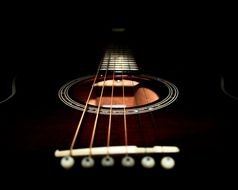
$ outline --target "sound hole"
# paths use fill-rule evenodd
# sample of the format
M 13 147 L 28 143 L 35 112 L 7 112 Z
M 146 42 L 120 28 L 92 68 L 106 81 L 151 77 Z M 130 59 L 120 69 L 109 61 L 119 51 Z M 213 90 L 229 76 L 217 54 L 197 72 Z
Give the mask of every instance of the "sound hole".
M 97 107 L 101 99 L 101 106 L 104 107 L 108 107 L 119 108 L 128 107 L 126 108 L 144 105 L 158 100 L 160 98 L 159 97 L 154 91 L 150 89 L 145 87 L 141 87 L 139 82 L 131 80 L 108 80 L 104 82 L 103 82 L 105 86 L 104 89 L 103 96 L 101 97 L 100 96 L 102 84 L 101 82 L 96 83 L 94 92 L 89 102 L 89 104 Z M 124 89 L 124 99 L 123 96 L 123 87 Z M 113 89 L 113 97 L 112 94 L 112 87 Z M 80 97 L 82 97 L 82 94 L 79 94 Z
M 113 114 L 118 115 L 123 115 L 123 108 L 127 108 L 127 114 L 136 114 L 150 111 L 164 107 L 172 103 L 176 99 L 178 95 L 178 91 L 176 87 L 171 83 L 165 80 L 158 78 L 150 76 L 126 76 L 122 81 L 121 78 L 116 78 L 113 80 L 109 78 L 105 81 L 99 79 L 93 86 L 93 90 L 88 103 L 87 111 L 92 113 L 96 113 L 96 111 L 100 101 L 101 101 L 100 106 L 101 107 L 100 114 L 109 114 L 109 110 L 112 105 L 113 109 Z M 61 87 L 59 91 L 59 96 L 62 101 L 67 105 L 74 108 L 79 110 L 83 110 L 87 101 L 90 90 L 93 84 L 93 77 L 86 77 L 73 80 Z M 104 85 L 103 94 L 101 98 L 101 90 Z M 112 94 L 112 87 L 113 89 L 113 97 Z M 123 96 L 123 90 L 124 92 L 124 99 Z

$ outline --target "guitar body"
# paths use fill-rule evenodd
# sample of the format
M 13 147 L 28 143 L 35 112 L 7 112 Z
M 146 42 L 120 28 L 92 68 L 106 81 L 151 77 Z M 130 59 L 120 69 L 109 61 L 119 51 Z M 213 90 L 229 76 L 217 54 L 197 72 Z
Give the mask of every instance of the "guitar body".
M 50 181 L 56 184 L 83 183 L 90 178 L 94 180 L 101 180 L 109 178 L 116 182 L 119 179 L 140 184 L 146 183 L 151 180 L 155 183 L 163 183 L 171 180 L 183 179 L 189 176 L 195 179 L 206 180 L 210 175 L 223 176 L 223 174 L 216 172 L 218 167 L 226 169 L 225 165 L 220 163 L 225 159 L 224 151 L 226 144 L 221 136 L 224 126 L 229 116 L 222 114 L 224 108 L 229 108 L 233 103 L 221 94 L 219 87 L 219 79 L 216 74 L 210 75 L 209 71 L 199 74 L 204 69 L 199 69 L 198 65 L 192 66 L 185 64 L 178 66 L 174 64 L 163 66 L 156 59 L 158 55 L 151 55 L 150 51 L 145 49 L 141 46 L 134 45 L 136 40 L 130 41 L 134 55 L 142 70 L 134 72 L 127 68 L 124 72 L 122 68 L 116 72 L 100 67 L 100 60 L 106 47 L 104 43 L 95 54 L 95 58 L 90 58 L 82 53 L 82 63 L 73 68 L 71 64 L 54 72 L 46 72 L 47 65 L 38 65 L 29 72 L 21 70 L 16 80 L 17 88 L 16 95 L 1 107 L 1 111 L 4 123 L 11 128 L 4 129 L 4 135 L 10 139 L 3 142 L 8 156 L 2 159 L 7 162 L 6 169 L 9 177 L 16 178 L 21 175 L 33 177 L 37 181 Z M 170 146 L 178 148 L 176 152 L 160 152 L 129 154 L 135 161 L 135 165 L 131 167 L 123 167 L 121 163 L 122 158 L 128 154 L 125 148 L 123 154 L 117 152 L 113 157 L 115 164 L 111 167 L 105 167 L 101 166 L 101 160 L 107 153 L 95 156 L 89 151 L 96 147 L 106 147 L 121 146 L 135 146 L 139 147 Z M 81 162 L 85 156 L 76 156 L 71 149 L 88 148 L 89 157 L 94 158 L 95 164 L 92 168 L 82 167 Z M 69 170 L 62 167 L 60 163 L 63 156 L 55 155 L 58 150 L 69 150 L 68 156 L 73 157 L 75 162 L 74 166 Z M 175 167 L 168 170 L 161 167 L 161 158 L 168 156 L 175 160 Z M 151 156 L 155 161 L 155 166 L 151 168 L 146 168 L 141 165 L 141 160 L 146 156 Z M 92 86 L 94 89 L 92 97 L 88 99 Z M 111 126 L 110 139 L 108 143 L 109 126 Z M 146 57 L 149 57 L 149 61 L 145 62 Z M 79 134 L 75 133 L 79 127 Z M 112 100 L 112 87 L 114 87 Z M 217 109 L 218 103 L 221 107 Z M 72 143 L 74 136 L 76 140 Z M 114 108 L 110 110 L 113 104 Z

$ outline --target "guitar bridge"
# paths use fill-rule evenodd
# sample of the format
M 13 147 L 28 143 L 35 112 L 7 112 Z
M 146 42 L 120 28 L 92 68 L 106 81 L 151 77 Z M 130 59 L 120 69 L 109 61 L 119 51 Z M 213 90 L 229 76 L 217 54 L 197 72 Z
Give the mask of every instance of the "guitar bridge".
M 84 148 L 68 150 L 56 150 L 55 153 L 55 157 L 62 157 L 71 155 L 72 156 L 79 156 L 98 155 L 112 155 L 131 154 L 137 154 L 156 153 L 176 153 L 180 152 L 179 148 L 176 146 L 159 146 L 147 147 L 127 146 L 110 146 L 108 147 L 100 147 Z

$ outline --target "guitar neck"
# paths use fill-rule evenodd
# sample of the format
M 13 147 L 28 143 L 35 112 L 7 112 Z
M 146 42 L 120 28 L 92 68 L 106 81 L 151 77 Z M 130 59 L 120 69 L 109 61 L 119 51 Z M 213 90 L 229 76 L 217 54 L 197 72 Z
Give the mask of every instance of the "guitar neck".
M 135 72 L 139 70 L 139 68 L 136 62 L 129 49 L 127 48 L 122 48 L 115 46 L 110 46 L 106 51 L 104 56 L 100 65 L 100 70 L 104 70 L 113 71 L 117 73 L 130 72 Z
M 131 72 L 133 73 L 138 71 L 140 69 L 139 68 L 130 50 L 127 45 L 128 44 L 124 41 L 125 29 L 123 28 L 113 28 L 112 31 L 114 36 L 112 41 L 110 45 L 107 48 L 104 55 L 99 67 L 101 67 L 99 69 L 103 71 L 107 70 L 109 71 L 113 71 L 116 73 L 122 73 L 127 72 L 125 73 Z

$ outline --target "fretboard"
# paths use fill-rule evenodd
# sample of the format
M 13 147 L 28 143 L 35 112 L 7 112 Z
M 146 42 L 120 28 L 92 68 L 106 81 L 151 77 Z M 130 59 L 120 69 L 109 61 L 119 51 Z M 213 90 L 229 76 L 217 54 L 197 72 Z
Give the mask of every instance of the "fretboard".
M 137 64 L 136 63 L 134 58 L 131 53 L 129 49 L 124 49 L 126 48 L 120 49 L 115 47 L 111 47 L 106 50 L 106 51 L 101 64 L 100 70 L 105 70 L 118 72 L 122 72 L 127 71 L 125 72 L 132 71 L 138 71 L 139 69 Z

